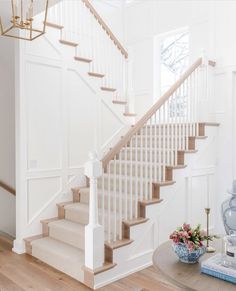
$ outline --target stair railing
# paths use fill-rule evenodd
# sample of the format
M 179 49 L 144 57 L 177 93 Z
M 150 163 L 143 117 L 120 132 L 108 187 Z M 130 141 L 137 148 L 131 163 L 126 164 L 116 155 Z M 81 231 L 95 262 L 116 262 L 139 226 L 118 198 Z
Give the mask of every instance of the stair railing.
M 0 188 L 4 189 L 6 191 L 15 196 L 16 194 L 16 190 L 15 189 L 4 182 L 2 181 L 0 181 Z
M 114 92 L 114 100 L 127 102 L 128 64 L 128 53 L 114 34 L 90 2 L 89 0 L 62 0 L 61 2 L 49 9 L 48 16 L 48 22 L 54 23 L 63 26 L 61 33 L 61 38 L 71 42 L 79 45 L 75 47 L 75 56 L 87 59 L 90 64 L 90 72 L 93 73 L 99 74 L 102 81 L 101 89 L 107 91 Z
M 155 192 L 155 187 L 156 183 L 164 183 L 172 180 L 172 168 L 185 166 L 178 152 L 192 149 L 190 143 L 192 137 L 198 136 L 199 132 L 199 106 L 201 98 L 208 95 L 207 80 L 208 66 L 215 64 L 212 62 L 207 62 L 200 57 L 180 78 L 153 106 L 102 159 L 103 169 L 103 174 L 98 184 L 101 213 L 100 221 L 105 230 L 107 242 L 110 243 L 124 238 L 123 227 L 123 222 L 132 220 L 140 217 L 139 208 L 139 202 L 142 201 L 150 202 L 154 199 L 159 198 Z

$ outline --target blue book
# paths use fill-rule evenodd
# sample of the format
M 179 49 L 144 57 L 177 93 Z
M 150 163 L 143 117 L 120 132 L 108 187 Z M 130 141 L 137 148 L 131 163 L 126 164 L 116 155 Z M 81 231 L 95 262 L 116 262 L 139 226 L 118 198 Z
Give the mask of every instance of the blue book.
M 201 263 L 201 272 L 226 281 L 236 284 L 236 269 L 227 267 L 222 263 L 222 255 L 220 254 L 218 254 L 206 260 Z

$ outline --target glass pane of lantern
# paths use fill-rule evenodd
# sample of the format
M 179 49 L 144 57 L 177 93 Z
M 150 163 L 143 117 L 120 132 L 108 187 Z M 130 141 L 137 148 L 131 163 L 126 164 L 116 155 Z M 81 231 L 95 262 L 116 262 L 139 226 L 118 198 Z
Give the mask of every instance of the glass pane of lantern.
M 45 24 L 44 24 L 47 13 L 47 8 L 48 0 L 2 0 L 5 2 L 1 4 L 4 8 L 5 13 L 2 14 L 2 34 L 6 36 L 15 37 L 31 40 L 43 34 L 44 32 Z

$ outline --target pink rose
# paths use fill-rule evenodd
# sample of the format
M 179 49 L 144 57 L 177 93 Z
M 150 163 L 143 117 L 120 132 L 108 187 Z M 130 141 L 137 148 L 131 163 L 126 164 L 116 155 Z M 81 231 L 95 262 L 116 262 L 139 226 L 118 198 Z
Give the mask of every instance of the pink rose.
M 184 223 L 183 225 L 183 229 L 186 231 L 190 230 L 190 224 L 188 224 Z

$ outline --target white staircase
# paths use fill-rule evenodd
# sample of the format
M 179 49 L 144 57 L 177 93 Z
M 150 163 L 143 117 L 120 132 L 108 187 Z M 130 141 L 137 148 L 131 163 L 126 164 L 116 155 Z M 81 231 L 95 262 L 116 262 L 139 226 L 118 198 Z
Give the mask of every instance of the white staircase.
M 157 214 L 164 209 L 162 205 L 168 205 L 168 193 L 178 193 L 178 188 L 184 182 L 184 178 L 188 170 L 192 167 L 194 159 L 201 151 L 201 146 L 197 147 L 199 140 L 203 146 L 208 140 L 205 130 L 219 125 L 215 123 L 206 123 L 198 117 L 200 94 L 208 94 L 202 89 L 204 80 L 209 72 L 208 66 L 213 64 L 200 57 L 185 73 L 153 106 L 113 147 L 105 153 L 101 163 L 97 158 L 96 154 L 91 155 L 90 160 L 85 167 L 85 172 L 90 181 L 86 187 L 73 189 L 73 201 L 57 204 L 59 216 L 41 221 L 43 234 L 25 239 L 27 252 L 42 261 L 69 275 L 90 287 L 95 289 L 130 273 L 143 268 L 151 264 L 153 251 L 158 244 Z M 128 89 L 128 74 L 127 61 L 128 55 L 120 43 L 87 0 L 79 1 L 63 1 L 51 9 L 47 25 L 54 29 L 60 29 L 60 41 L 62 45 L 66 45 L 75 49 L 74 61 L 85 63 L 89 65 L 88 76 L 99 79 L 101 91 L 114 95 L 113 106 L 124 106 L 124 115 L 130 117 L 135 115 L 129 110 Z M 184 99 L 183 108 L 179 108 L 178 97 Z

